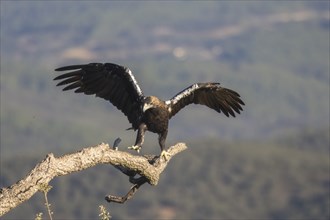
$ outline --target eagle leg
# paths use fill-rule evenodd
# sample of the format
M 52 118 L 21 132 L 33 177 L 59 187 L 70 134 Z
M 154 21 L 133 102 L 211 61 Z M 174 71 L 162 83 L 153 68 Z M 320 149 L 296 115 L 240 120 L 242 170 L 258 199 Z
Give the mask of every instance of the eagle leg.
M 163 158 L 164 158 L 165 161 L 168 161 L 169 159 L 170 153 L 168 153 L 165 149 L 165 142 L 167 135 L 168 130 L 167 132 L 167 130 L 163 132 L 164 133 L 159 134 L 159 144 L 161 149 L 161 153 L 160 157 Z
M 135 150 L 139 153 L 141 149 L 144 142 L 144 135 L 147 129 L 147 128 L 146 124 L 142 123 L 143 124 L 140 124 L 138 129 L 135 145 L 127 148 L 130 149 Z

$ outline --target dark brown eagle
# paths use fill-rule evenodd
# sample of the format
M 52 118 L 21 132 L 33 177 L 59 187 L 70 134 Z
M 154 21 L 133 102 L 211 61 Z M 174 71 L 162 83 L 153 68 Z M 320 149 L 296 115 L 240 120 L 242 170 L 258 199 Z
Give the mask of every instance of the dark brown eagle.
M 62 80 L 56 86 L 66 85 L 62 91 L 75 89 L 74 93 L 83 93 L 87 95 L 95 95 L 109 101 L 126 115 L 134 130 L 138 130 L 135 145 L 129 148 L 139 152 L 144 141 L 144 135 L 147 130 L 159 134 L 159 143 L 161 150 L 161 156 L 167 160 L 168 154 L 165 147 L 165 141 L 167 136 L 169 119 L 187 105 L 194 103 L 208 106 L 218 112 L 223 112 L 227 117 L 231 116 L 235 117 L 235 112 L 238 113 L 243 110 L 241 106 L 245 103 L 240 99 L 240 95 L 236 92 L 226 88 L 220 87 L 220 83 L 208 82 L 210 83 L 197 83 L 188 87 L 169 100 L 164 101 L 154 96 L 144 96 L 144 95 L 130 69 L 113 63 L 89 63 L 91 64 L 64 66 L 54 71 L 71 71 L 58 76 L 53 80 Z

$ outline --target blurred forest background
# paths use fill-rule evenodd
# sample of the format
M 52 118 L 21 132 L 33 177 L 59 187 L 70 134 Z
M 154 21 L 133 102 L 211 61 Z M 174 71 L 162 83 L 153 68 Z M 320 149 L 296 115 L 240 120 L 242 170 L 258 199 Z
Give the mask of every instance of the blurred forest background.
M 246 104 L 243 113 L 235 118 L 228 118 L 202 106 L 189 106 L 171 120 L 167 145 L 185 141 L 190 149 L 173 159 L 156 187 L 144 185 L 133 199 L 123 205 L 106 203 L 103 197 L 108 194 L 117 195 L 125 194 L 130 187 L 126 177 L 112 167 L 100 166 L 78 173 L 53 180 L 49 198 L 55 218 L 68 219 L 98 218 L 98 206 L 104 204 L 115 219 L 330 219 L 329 132 L 329 1 L 113 1 L 1 1 L 1 84 L 1 115 L 1 187 L 6 187 L 21 179 L 48 153 L 52 152 L 57 156 L 103 142 L 112 143 L 118 136 L 123 140 L 119 147 L 124 150 L 133 144 L 136 133 L 124 130 L 130 126 L 126 117 L 109 103 L 103 100 L 60 90 L 52 79 L 56 76 L 54 69 L 63 65 L 96 62 L 113 62 L 127 66 L 132 70 L 145 94 L 158 96 L 166 100 L 194 82 L 218 81 L 224 86 L 239 92 Z M 36 213 L 45 212 L 43 193 L 38 194 L 6 215 L 6 219 L 34 218 Z M 156 135 L 148 133 L 142 154 L 160 154 Z

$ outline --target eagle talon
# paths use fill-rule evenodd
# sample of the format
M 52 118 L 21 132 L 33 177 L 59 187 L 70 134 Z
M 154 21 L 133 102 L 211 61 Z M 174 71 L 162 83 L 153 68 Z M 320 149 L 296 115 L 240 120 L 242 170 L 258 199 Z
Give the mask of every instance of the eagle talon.
M 164 150 L 161 152 L 160 158 L 164 158 L 165 161 L 168 161 L 171 155 L 170 153 Z
M 142 146 L 134 145 L 130 147 L 127 148 L 129 149 L 137 151 L 139 154 L 141 147 Z

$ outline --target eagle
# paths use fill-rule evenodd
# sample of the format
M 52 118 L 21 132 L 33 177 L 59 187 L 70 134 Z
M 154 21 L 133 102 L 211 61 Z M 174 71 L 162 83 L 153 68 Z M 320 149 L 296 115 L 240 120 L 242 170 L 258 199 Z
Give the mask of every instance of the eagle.
M 154 96 L 145 96 L 142 91 L 137 81 L 129 68 L 113 63 L 91 63 L 87 64 L 66 66 L 55 69 L 55 71 L 69 71 L 54 78 L 54 80 L 61 80 L 56 86 L 65 86 L 62 91 L 72 90 L 76 93 L 83 93 L 87 95 L 94 95 L 110 102 L 125 114 L 132 126 L 130 129 L 137 130 L 137 137 L 134 145 L 128 148 L 139 152 L 143 145 L 145 132 L 148 131 L 158 134 L 158 141 L 161 149 L 161 153 L 160 157 L 167 160 L 170 155 L 166 150 L 165 143 L 168 131 L 169 120 L 183 108 L 190 104 L 197 104 L 204 105 L 220 113 L 224 114 L 228 117 L 235 117 L 235 113 L 239 113 L 243 111 L 242 106 L 245 105 L 238 93 L 230 89 L 221 87 L 219 82 L 196 83 L 186 88 L 168 100 L 164 101 Z

